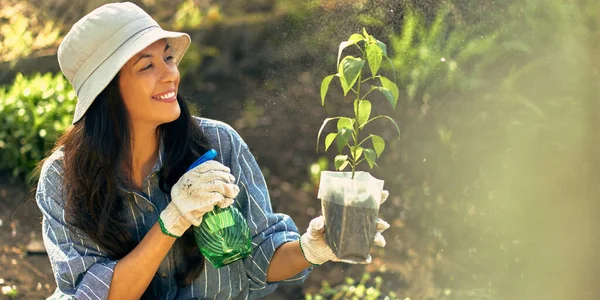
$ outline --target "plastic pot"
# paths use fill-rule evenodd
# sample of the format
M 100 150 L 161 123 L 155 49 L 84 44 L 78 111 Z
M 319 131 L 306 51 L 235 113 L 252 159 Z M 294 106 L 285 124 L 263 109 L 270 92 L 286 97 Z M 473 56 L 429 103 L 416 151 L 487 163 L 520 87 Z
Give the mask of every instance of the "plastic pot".
M 362 263 L 367 259 L 376 231 L 376 226 L 384 181 L 375 178 L 366 172 L 356 172 L 353 180 L 351 172 L 322 171 L 321 175 L 318 196 L 321 201 L 322 209 L 325 220 L 325 240 L 338 258 L 347 263 Z

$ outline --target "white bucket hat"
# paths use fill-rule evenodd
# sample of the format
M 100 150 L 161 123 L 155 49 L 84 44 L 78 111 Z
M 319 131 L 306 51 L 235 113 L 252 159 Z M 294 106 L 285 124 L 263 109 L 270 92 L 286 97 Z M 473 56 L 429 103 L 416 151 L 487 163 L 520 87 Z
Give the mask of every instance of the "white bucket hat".
M 138 6 L 130 2 L 106 4 L 94 10 L 75 23 L 71 29 L 66 35 L 60 45 L 57 54 L 60 67 L 66 77 L 75 89 L 78 99 L 75 110 L 73 124 L 80 120 L 96 98 L 112 80 L 129 59 L 156 41 L 166 39 L 173 50 L 174 61 L 178 65 L 190 43 L 190 38 L 188 34 L 163 30 L 155 20 Z

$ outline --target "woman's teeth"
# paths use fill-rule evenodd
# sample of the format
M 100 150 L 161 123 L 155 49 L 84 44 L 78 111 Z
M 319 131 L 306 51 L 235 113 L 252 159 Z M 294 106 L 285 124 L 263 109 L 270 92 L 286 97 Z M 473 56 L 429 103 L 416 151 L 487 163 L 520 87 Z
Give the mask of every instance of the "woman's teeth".
M 161 95 L 153 97 L 153 98 L 163 100 L 173 98 L 175 96 L 175 92 L 171 92 Z

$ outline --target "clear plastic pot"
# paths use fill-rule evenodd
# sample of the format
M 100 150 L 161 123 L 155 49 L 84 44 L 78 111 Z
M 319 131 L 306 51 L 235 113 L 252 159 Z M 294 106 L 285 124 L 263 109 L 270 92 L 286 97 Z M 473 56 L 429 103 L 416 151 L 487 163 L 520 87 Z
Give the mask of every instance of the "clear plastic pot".
M 360 263 L 366 260 L 376 232 L 376 226 L 384 181 L 375 178 L 366 172 L 356 172 L 353 180 L 351 172 L 344 172 L 322 171 L 321 175 L 318 196 L 321 201 L 322 209 L 325 220 L 325 240 L 338 258 L 347 263 Z

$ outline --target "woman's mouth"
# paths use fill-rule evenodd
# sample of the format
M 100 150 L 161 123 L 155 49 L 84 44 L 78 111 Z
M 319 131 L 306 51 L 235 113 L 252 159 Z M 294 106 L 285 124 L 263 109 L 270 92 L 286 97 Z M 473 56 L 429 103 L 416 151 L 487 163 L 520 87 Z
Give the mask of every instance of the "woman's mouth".
M 169 91 L 169 92 L 162 94 L 154 96 L 152 96 L 153 99 L 164 102 L 171 102 L 176 101 L 176 92 L 174 91 Z

